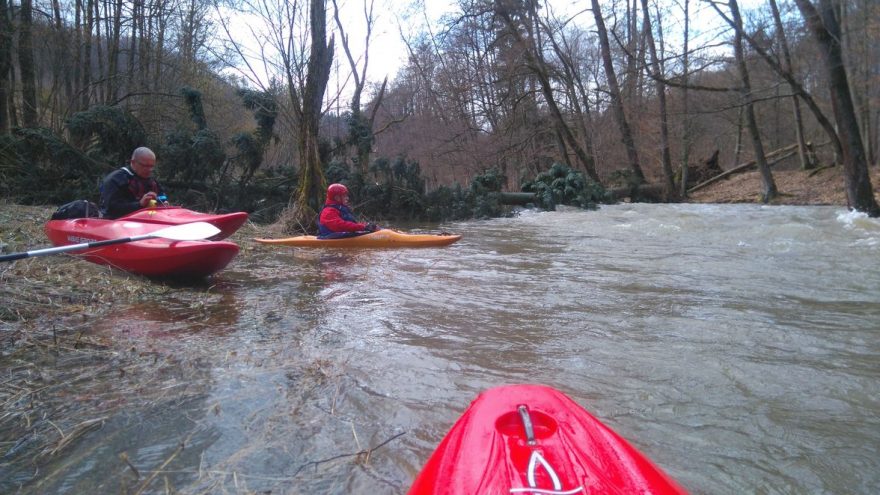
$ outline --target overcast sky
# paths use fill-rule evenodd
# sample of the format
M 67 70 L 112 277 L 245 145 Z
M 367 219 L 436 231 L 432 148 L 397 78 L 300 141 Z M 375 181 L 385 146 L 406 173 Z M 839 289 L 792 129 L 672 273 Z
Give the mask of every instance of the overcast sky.
M 368 83 L 379 84 L 387 75 L 391 81 L 407 60 L 407 49 L 402 37 L 411 39 L 431 26 L 435 34 L 442 16 L 456 11 L 457 2 L 446 0 L 375 0 L 374 15 L 377 23 L 371 39 L 369 66 L 367 75 Z M 705 1 L 691 0 L 691 46 L 718 42 L 718 33 L 725 30 L 716 14 Z M 345 28 L 348 34 L 353 56 L 357 59 L 363 56 L 363 45 L 365 29 L 364 12 L 364 0 L 337 0 Z M 550 0 L 550 8 L 557 18 L 568 18 L 574 16 L 574 23 L 592 31 L 593 19 L 588 0 Z M 659 0 L 670 9 L 663 17 L 663 27 L 668 43 L 682 30 L 680 0 Z M 334 94 L 347 83 L 345 79 L 349 73 L 348 62 L 341 48 L 341 43 L 337 40 L 336 62 L 340 76 L 332 75 L 327 94 Z M 253 37 L 250 33 L 258 20 L 236 15 L 233 19 L 237 26 L 234 30 L 234 35 L 239 42 L 249 45 Z M 327 0 L 328 32 L 336 32 L 332 0 Z M 256 50 L 252 50 L 252 65 L 265 81 L 265 71 L 260 70 L 259 57 Z M 759 4 L 764 0 L 740 0 L 741 7 L 744 11 Z M 600 0 L 602 5 L 611 5 L 610 0 Z

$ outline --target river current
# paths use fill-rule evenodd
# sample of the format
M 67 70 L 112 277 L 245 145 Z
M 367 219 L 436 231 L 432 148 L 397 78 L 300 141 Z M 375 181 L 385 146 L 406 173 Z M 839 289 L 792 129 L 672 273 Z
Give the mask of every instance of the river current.
M 496 385 L 539 382 L 560 389 L 628 440 L 693 493 L 878 493 L 880 480 L 880 222 L 833 207 L 622 204 L 591 211 L 523 212 L 512 218 L 412 227 L 416 230 L 461 232 L 463 240 L 446 248 L 340 251 L 255 246 L 213 279 L 209 287 L 178 288 L 159 301 L 117 309 L 112 318 L 94 322 L 88 332 L 111 337 L 120 352 L 130 349 L 153 361 L 148 369 L 101 373 L 90 382 L 70 384 L 71 401 L 101 400 L 102 420 L 39 472 L 0 472 L 0 491 L 30 493 L 203 493 L 402 494 L 448 429 L 479 392 Z M 132 395 L 113 394 L 124 383 Z

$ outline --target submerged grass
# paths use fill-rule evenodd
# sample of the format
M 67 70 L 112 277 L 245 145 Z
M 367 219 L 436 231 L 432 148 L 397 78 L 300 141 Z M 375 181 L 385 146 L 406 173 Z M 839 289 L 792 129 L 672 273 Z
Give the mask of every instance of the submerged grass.
M 93 323 L 115 309 L 142 302 L 159 300 L 178 288 L 171 285 L 80 260 L 76 256 L 63 254 L 30 258 L 0 264 L 0 471 L 20 474 L 0 481 L 0 492 L 23 486 L 35 480 L 23 474 L 39 472 L 54 460 L 65 455 L 87 434 L 101 428 L 107 418 L 122 409 L 144 410 L 169 401 L 179 400 L 196 391 L 170 391 L 164 386 L 152 386 L 164 379 L 160 375 L 179 368 L 184 357 L 158 353 L 153 349 L 123 348 L 109 337 L 90 332 Z M 0 203 L 0 253 L 5 254 L 52 246 L 42 230 L 54 207 L 26 206 Z M 38 485 L 55 477 L 51 470 L 40 473 Z M 245 229 L 246 236 L 256 235 L 257 227 L 249 224 Z
M 11 323 L 25 323 L 38 320 L 44 323 L 61 319 L 73 315 L 92 316 L 114 303 L 132 301 L 163 290 L 150 280 L 116 271 L 107 267 L 81 261 L 73 255 L 63 254 L 30 258 L 0 264 L 0 325 L 4 325 L 3 329 L 8 330 Z M 0 249 L 4 254 L 42 248 L 51 246 L 43 231 L 43 225 L 50 218 L 53 208 L 2 204 L 0 208 Z M 10 336 L 4 332 L 4 338 Z
M 247 479 L 265 479 L 253 472 L 251 463 L 268 448 L 283 452 L 296 432 L 288 432 L 299 409 L 314 407 L 312 403 L 329 394 L 333 397 L 325 413 L 332 419 L 342 377 L 332 362 L 304 357 L 295 345 L 276 348 L 273 343 L 214 354 L 212 349 L 154 348 L 148 343 L 107 332 L 91 331 L 96 321 L 119 309 L 142 303 L 172 300 L 190 307 L 168 308 L 176 324 L 202 321 L 218 304 L 210 285 L 184 288 L 118 271 L 63 254 L 0 264 L 0 471 L 9 474 L 0 479 L 0 492 L 40 493 L 59 486 L 76 466 L 98 455 L 100 449 L 119 449 L 133 430 L 119 425 L 127 417 L 143 419 L 192 408 L 200 414 L 180 418 L 181 444 L 161 462 L 140 460 L 133 452 L 120 451 L 111 470 L 119 478 L 109 484 L 120 488 L 122 493 L 144 493 L 164 490 L 191 493 L 239 491 Z M 227 367 L 242 368 L 256 374 L 282 372 L 290 388 L 283 391 L 285 399 L 258 413 L 246 431 L 257 438 L 209 466 L 180 470 L 176 458 L 189 445 L 194 431 L 206 431 L 204 416 L 218 416 L 233 406 L 222 401 L 202 404 L 211 369 Z M 0 246 L 3 254 L 50 246 L 42 229 L 53 208 L 0 204 Z M 299 469 L 265 482 L 286 486 L 321 465 L 353 459 L 362 463 L 397 435 L 375 446 L 340 446 L 340 455 L 302 459 Z M 231 239 L 241 246 L 240 260 L 246 260 L 259 250 L 251 238 L 279 236 L 278 225 L 265 227 L 248 223 Z M 265 400 L 242 389 L 229 398 L 239 404 Z M 337 418 L 348 427 L 350 419 Z

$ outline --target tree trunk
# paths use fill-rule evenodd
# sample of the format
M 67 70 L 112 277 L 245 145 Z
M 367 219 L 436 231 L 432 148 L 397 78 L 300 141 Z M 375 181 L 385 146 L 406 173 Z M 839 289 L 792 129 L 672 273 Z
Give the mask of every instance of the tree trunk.
M 661 149 L 662 168 L 666 182 L 666 192 L 668 202 L 677 196 L 672 168 L 668 126 L 668 117 L 666 95 L 666 87 L 663 81 L 661 68 L 656 50 L 647 0 L 641 0 L 643 12 L 647 47 L 651 60 L 650 66 L 655 75 L 655 83 L 660 115 Z
M 9 121 L 10 127 L 14 128 L 19 126 L 18 114 L 16 108 L 16 100 L 14 96 L 14 89 L 16 85 L 15 71 L 10 66 L 9 77 L 9 90 L 7 96 L 7 102 Z
M 369 118 L 367 120 L 367 126 L 373 139 L 377 133 L 374 130 L 376 117 L 381 106 L 385 95 L 388 81 L 388 77 L 386 75 L 375 99 Z M 367 147 L 363 146 L 359 148 L 358 161 L 364 171 L 368 170 L 373 140 L 371 140 L 371 146 Z
M 155 48 L 155 60 L 153 74 L 152 78 L 154 82 L 154 89 L 157 91 L 161 90 L 159 85 L 162 80 L 162 68 L 164 61 L 165 34 L 168 18 L 166 14 L 166 2 L 163 0 L 158 0 L 157 5 L 156 19 L 157 27 L 156 38 L 157 44 Z
M 563 69 L 563 82 L 568 92 L 577 121 L 577 129 L 581 134 L 584 152 L 588 161 L 582 164 L 589 177 L 598 183 L 598 175 L 595 169 L 595 155 L 591 133 L 592 122 L 589 104 L 588 92 L 569 51 L 563 50 L 554 37 L 550 35 L 550 40 Z M 563 37 L 563 42 L 567 44 Z
M 333 61 L 333 36 L 327 43 L 326 36 L 326 13 L 324 0 L 310 0 L 310 11 L 311 48 L 307 67 L 306 84 L 303 93 L 300 122 L 300 128 L 298 136 L 300 172 L 299 177 L 299 185 L 291 201 L 302 223 L 307 222 L 311 228 L 315 222 L 315 217 L 324 197 L 325 184 L 318 144 L 319 127 L 323 99 Z
M 872 106 L 869 101 L 872 94 L 876 95 L 872 90 L 877 87 L 878 68 L 873 57 L 877 56 L 878 52 L 873 42 L 877 40 L 876 28 L 877 18 L 870 15 L 876 15 L 880 10 L 877 6 L 876 0 L 863 0 L 861 7 L 863 13 L 862 17 L 863 27 L 861 31 L 863 36 L 861 69 L 862 75 L 862 92 L 861 118 L 864 144 L 866 148 L 866 157 L 868 165 L 876 164 L 875 122 L 871 115 Z
M 563 115 L 557 104 L 544 61 L 536 47 L 525 40 L 519 32 L 516 24 L 508 12 L 502 8 L 496 8 L 496 12 L 501 16 L 507 26 L 510 33 L 523 48 L 523 52 L 529 67 L 539 82 L 556 130 L 563 138 L 568 146 L 573 150 L 578 159 L 584 166 L 593 181 L 601 183 L 593 165 L 593 158 L 588 156 L 575 137 L 571 129 L 567 124 Z
M 741 89 L 747 128 L 752 141 L 755 158 L 762 178 L 763 188 L 762 199 L 764 203 L 768 203 L 778 195 L 778 191 L 765 155 L 764 149 L 754 111 L 754 106 L 749 75 L 745 60 L 742 36 L 743 25 L 738 6 L 737 0 L 729 0 L 729 4 L 734 21 L 736 23 L 734 47 L 742 85 Z
M 603 61 L 611 99 L 612 108 L 621 133 L 621 137 L 627 152 L 630 168 L 633 173 L 636 184 L 644 183 L 645 178 L 640 165 L 637 151 L 631 130 L 625 114 L 619 86 L 611 57 L 610 44 L 598 0 L 591 0 L 592 8 L 599 37 Z
M 19 27 L 19 67 L 21 76 L 22 98 L 22 120 L 24 127 L 36 127 L 38 124 L 37 111 L 36 78 L 33 55 L 32 36 L 32 0 L 21 0 L 19 14 L 20 18 Z
M 796 88 L 792 87 L 792 107 L 795 123 L 796 140 L 798 145 L 800 163 L 803 170 L 807 170 L 813 168 L 814 164 L 810 162 L 806 146 L 806 141 L 804 135 L 802 114 Z M 790 52 L 784 30 L 776 0 L 769 0 L 770 7 L 772 12 L 782 55 L 783 68 L 792 73 L 794 72 Z
M 836 161 L 840 161 L 840 157 L 843 155 L 842 146 L 838 133 L 834 126 L 823 113 L 818 104 L 806 90 L 794 77 L 792 72 L 784 70 L 780 64 L 763 48 L 763 44 L 757 41 L 742 29 L 736 22 L 725 15 L 718 7 L 713 4 L 713 7 L 733 29 L 737 30 L 744 39 L 747 40 L 751 48 L 765 60 L 770 67 L 786 81 L 807 106 L 814 115 L 820 125 L 826 133 L 831 141 L 835 154 Z
M 72 84 L 70 78 L 70 49 L 68 41 L 68 30 L 63 21 L 60 4 L 59 0 L 51 0 L 54 25 L 54 35 L 56 46 L 54 61 L 53 73 L 54 83 L 62 85 L 61 98 L 56 97 L 58 104 L 54 106 L 55 117 L 59 119 L 71 111 L 69 103 L 72 97 Z
M 149 54 L 152 24 L 152 16 L 150 15 L 152 7 L 152 0 L 139 0 L 141 15 L 134 18 L 134 24 L 138 25 L 137 48 L 137 64 L 136 83 L 135 87 L 140 91 L 144 92 L 149 91 L 150 86 L 148 78 L 150 63 L 150 58 Z
M 8 133 L 10 129 L 9 108 L 8 104 L 9 98 L 12 92 L 11 89 L 9 76 L 12 64 L 11 61 L 11 50 L 12 42 L 11 23 L 9 15 L 9 6 L 6 0 L 0 0 L 0 134 L 4 134 Z
M 816 40 L 821 52 L 825 68 L 829 75 L 832 106 L 843 150 L 844 179 L 849 206 L 872 217 L 880 217 L 880 209 L 874 197 L 873 190 L 868 173 L 867 164 L 857 117 L 850 92 L 840 44 L 840 30 L 831 0 L 819 0 L 819 10 L 808 0 L 794 0 Z
M 720 173 L 701 182 L 688 189 L 688 192 L 694 192 L 704 187 L 724 178 L 747 170 L 756 165 L 755 159 L 743 164 L 737 164 L 732 168 L 726 171 Z M 772 166 L 777 163 L 793 155 L 797 149 L 797 143 L 788 147 L 778 149 L 767 154 L 768 166 Z
M 128 53 L 126 91 L 130 93 L 137 90 L 135 83 L 135 66 L 137 59 L 139 32 L 137 19 L 143 15 L 143 0 L 133 0 L 132 5 L 132 21 L 130 27 L 128 39 Z
M 91 66 L 92 56 L 92 32 L 94 25 L 94 10 L 93 5 L 96 0 L 86 0 L 85 17 L 85 25 L 83 31 L 83 55 L 81 89 L 81 102 L 80 107 L 85 110 L 90 106 L 91 100 L 91 81 L 92 71 Z
M 565 143 L 565 141 L 561 134 L 560 134 L 557 129 L 554 133 L 554 135 L 558 151 L 564 163 L 569 169 L 573 168 Z
M 113 4 L 112 21 L 112 25 L 108 50 L 109 63 L 107 85 L 107 103 L 111 104 L 116 101 L 118 94 L 119 80 L 118 69 L 119 65 L 121 30 L 121 16 L 123 3 L 122 0 L 115 0 Z
M 106 102 L 105 87 L 103 83 L 104 73 L 104 48 L 105 44 L 101 32 L 101 9 L 100 11 L 101 2 L 95 0 L 93 5 L 94 9 L 94 18 L 93 22 L 95 33 L 94 44 L 96 48 L 96 67 L 97 81 L 94 89 L 96 102 L 101 103 Z
M 862 140 L 866 155 L 866 160 L 869 166 L 872 162 L 871 142 L 869 138 L 870 120 L 865 118 L 868 114 L 870 93 L 869 92 L 868 75 L 870 61 L 863 67 L 860 61 L 860 57 L 870 57 L 867 47 L 859 42 L 877 32 L 869 23 L 877 21 L 871 18 L 872 13 L 867 6 L 861 12 L 857 1 L 850 2 L 841 2 L 837 5 L 839 22 L 840 40 L 845 68 L 848 74 L 849 88 L 855 111 L 862 134 Z M 864 37 L 860 39 L 855 39 L 857 33 L 863 33 Z M 858 26 L 860 20 L 863 24 Z
M 622 99 L 626 104 L 635 105 L 637 106 L 636 95 L 638 80 L 636 75 L 637 71 L 637 61 L 642 60 L 637 52 L 639 43 L 638 26 L 638 6 L 639 0 L 626 1 L 626 10 L 624 22 L 625 26 L 626 46 L 624 53 L 625 66 L 622 84 Z
M 687 197 L 688 168 L 690 149 L 690 131 L 689 98 L 688 88 L 689 72 L 689 0 L 683 0 L 684 4 L 684 30 L 683 53 L 683 66 L 682 107 L 683 120 L 682 139 L 681 176 L 680 194 L 683 199 Z
M 368 171 L 373 138 L 373 127 L 374 117 L 368 118 L 364 115 L 361 105 L 362 94 L 366 83 L 366 74 L 369 62 L 369 51 L 372 31 L 374 23 L 373 10 L 373 1 L 369 0 L 369 4 L 364 0 L 364 18 L 366 25 L 366 34 L 364 38 L 364 44 L 363 64 L 360 71 L 350 49 L 345 28 L 339 16 L 339 8 L 336 0 L 332 0 L 334 9 L 334 18 L 339 31 L 343 50 L 348 60 L 355 87 L 350 104 L 351 118 L 350 126 L 355 126 L 356 130 L 362 125 L 369 134 L 367 142 L 362 142 L 360 135 L 350 143 L 353 153 L 357 158 L 357 167 L 365 177 Z M 382 89 L 379 99 L 384 95 L 385 84 L 383 83 Z M 376 109 L 372 110 L 375 117 Z
M 70 111 L 73 112 L 79 110 L 80 93 L 82 49 L 82 0 L 74 0 L 74 7 L 75 12 L 74 23 L 74 40 L 71 48 L 73 52 L 73 61 L 70 100 Z
M 734 157 L 733 162 L 734 164 L 739 163 L 742 154 L 743 142 L 742 143 L 743 132 L 744 108 L 741 104 L 738 109 L 737 118 L 736 134 L 736 138 L 734 146 Z

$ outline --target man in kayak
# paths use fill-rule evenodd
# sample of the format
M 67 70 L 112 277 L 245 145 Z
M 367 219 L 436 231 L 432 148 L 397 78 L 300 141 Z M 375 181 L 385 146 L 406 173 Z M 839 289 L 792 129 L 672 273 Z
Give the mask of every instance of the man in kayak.
M 349 192 L 346 186 L 336 183 L 328 186 L 326 202 L 320 214 L 318 224 L 319 230 L 318 239 L 329 239 L 351 237 L 379 230 L 379 227 L 371 223 L 357 223 L 353 213 L 349 206 Z
M 151 175 L 156 163 L 155 153 L 147 147 L 140 147 L 134 150 L 129 164 L 107 175 L 102 182 L 100 189 L 100 210 L 104 218 L 114 219 L 151 205 L 151 201 L 164 202 L 164 192 L 160 184 Z

